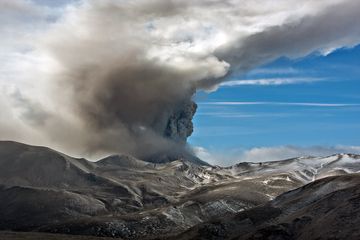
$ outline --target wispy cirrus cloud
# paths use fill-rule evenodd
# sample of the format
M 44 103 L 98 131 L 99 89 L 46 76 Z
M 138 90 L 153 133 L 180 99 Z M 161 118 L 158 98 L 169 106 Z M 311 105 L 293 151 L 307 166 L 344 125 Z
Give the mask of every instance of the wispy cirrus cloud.
M 269 105 L 290 106 L 299 106 L 320 107 L 355 107 L 360 106 L 360 103 L 354 103 L 356 104 L 350 103 L 328 103 L 308 102 L 277 102 L 257 101 L 250 102 L 246 101 L 220 101 L 218 102 L 201 102 L 197 104 L 202 105 L 222 105 L 226 106 L 247 105 Z
M 242 113 L 236 112 L 213 112 L 209 111 L 211 112 L 200 112 L 196 114 L 199 116 L 206 116 L 223 117 L 225 118 L 228 117 L 247 118 L 257 117 L 259 115 L 253 114 Z
M 298 69 L 291 67 L 287 67 L 289 68 L 258 68 L 250 71 L 249 74 L 255 74 L 253 75 L 262 74 L 279 75 L 292 74 L 296 74 L 300 72 Z
M 248 113 L 224 111 L 220 112 L 214 111 L 209 111 L 205 112 L 200 112 L 196 115 L 201 116 L 206 116 L 222 118 L 258 118 L 271 117 L 269 118 L 278 117 L 289 117 L 300 116 L 300 114 L 292 113 Z
M 326 80 L 323 78 L 317 78 L 305 77 L 301 78 L 295 77 L 293 78 L 265 78 L 261 79 L 241 80 L 235 80 L 224 82 L 220 84 L 220 87 L 230 87 L 246 85 L 261 85 L 265 86 L 274 85 L 284 85 L 295 84 L 310 83 L 322 81 Z

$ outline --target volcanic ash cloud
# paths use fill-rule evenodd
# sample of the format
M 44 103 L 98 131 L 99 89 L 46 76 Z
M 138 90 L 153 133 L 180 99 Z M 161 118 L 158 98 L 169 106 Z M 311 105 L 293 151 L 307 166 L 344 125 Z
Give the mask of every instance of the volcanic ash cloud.
M 9 104 L 2 103 L 9 119 L 19 123 L 17 128 L 5 131 L 7 123 L 0 117 L 0 131 L 3 137 L 48 145 L 73 154 L 97 155 L 122 152 L 145 158 L 172 153 L 176 158 L 186 151 L 186 140 L 193 131 L 192 118 L 197 108 L 192 98 L 197 89 L 215 90 L 217 85 L 233 73 L 246 71 L 281 56 L 296 58 L 316 51 L 327 53 L 339 47 L 352 46 L 360 41 L 360 30 L 358 13 L 360 2 L 356 1 L 321 0 L 317 1 L 269 1 L 172 1 L 164 0 L 146 1 L 142 0 L 128 1 L 103 0 L 99 1 L 82 1 L 64 8 L 54 21 L 42 21 L 37 32 L 27 32 L 36 40 L 26 44 L 32 46 L 24 55 L 28 58 L 10 59 L 12 69 L 26 71 L 22 80 L 15 84 L 16 92 L 8 95 Z M 26 8 L 19 8 L 24 1 L 16 1 L 18 5 L 10 9 L 8 15 L 19 9 L 29 12 L 34 8 L 31 19 L 45 11 L 26 2 Z M 26 32 L 28 28 L 17 18 L 15 28 Z

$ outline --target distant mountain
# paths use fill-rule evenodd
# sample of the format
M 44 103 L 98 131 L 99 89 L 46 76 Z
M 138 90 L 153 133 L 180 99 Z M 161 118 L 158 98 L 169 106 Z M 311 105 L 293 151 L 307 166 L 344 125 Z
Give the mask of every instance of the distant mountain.
M 1 141 L 0 149 L 0 230 L 34 231 L 83 235 L 118 237 L 129 239 L 165 238 L 176 235 L 193 228 L 185 237 L 196 236 L 204 228 L 204 223 L 219 217 L 232 216 L 273 204 L 280 199 L 283 193 L 303 186 L 316 180 L 323 181 L 325 177 L 342 175 L 351 176 L 348 183 L 344 180 L 341 186 L 350 187 L 357 183 L 357 175 L 349 175 L 360 171 L 360 156 L 349 154 L 339 154 L 327 157 L 303 157 L 274 162 L 254 163 L 240 163 L 230 167 L 225 167 L 200 165 L 183 159 L 165 163 L 156 163 L 146 162 L 126 155 L 113 155 L 95 162 L 70 157 L 64 154 L 45 147 L 37 147 L 14 142 Z M 323 190 L 310 184 L 307 189 L 313 188 L 314 194 L 323 194 Z M 310 194 L 305 194 L 303 199 L 310 199 Z M 285 211 L 289 204 L 280 207 Z M 249 227 L 249 235 L 255 230 Z
M 262 176 L 269 175 L 273 175 L 279 173 L 287 173 L 288 175 L 305 183 L 324 177 L 349 173 L 355 173 L 360 171 L 360 156 L 353 154 L 336 154 L 326 157 L 301 157 L 278 161 L 258 163 L 250 163 L 246 162 L 237 164 L 231 167 L 233 174 L 245 177 L 247 175 L 253 176 L 255 172 L 260 172 Z

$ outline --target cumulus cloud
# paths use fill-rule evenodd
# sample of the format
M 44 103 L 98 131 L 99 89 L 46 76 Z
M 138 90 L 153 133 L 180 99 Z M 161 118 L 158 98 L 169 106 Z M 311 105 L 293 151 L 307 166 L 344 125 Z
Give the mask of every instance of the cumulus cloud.
M 45 144 L 73 154 L 123 152 L 143 157 L 167 149 L 183 148 L 186 140 L 192 131 L 191 119 L 197 107 L 192 102 L 192 96 L 197 89 L 213 90 L 233 72 L 246 71 L 281 56 L 302 57 L 314 51 L 318 51 L 325 54 L 339 47 L 350 47 L 360 42 L 359 12 L 360 2 L 349 0 L 333 0 L 305 1 L 285 0 L 247 1 L 229 0 L 221 1 L 205 0 L 201 1 L 159 0 L 152 1 L 138 0 L 132 1 L 88 0 L 55 9 L 24 0 L 3 0 L 1 4 L 8 17 L 0 19 L 6 30 L 1 33 L 7 41 L 2 46 L 1 60 L 9 63 L 0 68 L 0 84 L 7 89 L 18 89 L 17 95 L 8 94 L 3 103 L 6 107 L 8 115 L 23 123 L 13 132 L 14 140 L 18 140 L 17 135 L 25 135 L 27 141 Z M 1 121 L 0 133 L 5 132 L 5 126 Z M 16 44 L 11 43 L 10 39 L 17 39 Z M 10 134 L 1 134 L 2 139 Z
M 201 159 L 202 159 L 208 163 L 212 165 L 216 165 L 219 164 L 220 161 L 219 160 L 214 154 L 209 152 L 206 148 L 198 146 L 193 146 L 193 151 L 196 156 Z
M 338 153 L 349 153 L 360 154 L 360 146 L 341 146 L 327 147 L 319 146 L 307 147 L 285 146 L 279 146 L 277 147 L 265 147 L 253 148 L 244 152 L 239 158 L 239 161 L 244 162 L 254 162 L 273 161 L 286 159 L 303 156 L 325 156 Z

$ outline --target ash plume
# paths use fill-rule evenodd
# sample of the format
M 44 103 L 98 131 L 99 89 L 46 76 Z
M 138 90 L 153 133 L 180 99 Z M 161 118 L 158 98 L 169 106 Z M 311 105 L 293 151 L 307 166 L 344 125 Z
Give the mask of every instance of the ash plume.
M 176 157 L 187 156 L 192 153 L 187 150 L 186 141 L 193 131 L 192 119 L 197 107 L 192 98 L 197 90 L 216 90 L 218 84 L 227 80 L 232 73 L 243 72 L 282 56 L 293 58 L 302 57 L 315 51 L 326 54 L 340 47 L 351 47 L 360 42 L 360 19 L 358 12 L 360 2 L 351 0 L 287 1 L 238 1 L 234 0 L 218 1 L 209 0 L 199 1 L 157 0 L 153 1 L 137 0 L 133 1 L 101 0 L 78 1 L 52 13 L 48 8 L 40 7 L 33 2 L 18 0 L 14 1 L 4 0 L 2 10 L 9 16 L 13 16 L 14 21 L 4 21 L 5 28 L 20 29 L 16 36 L 31 35 L 34 40 L 18 41 L 7 49 L 5 58 L 11 63 L 7 68 L 7 73 L 0 76 L 0 82 L 3 86 L 3 97 L 11 100 L 3 103 L 6 117 L 0 118 L 0 138 L 17 140 L 50 146 L 75 155 L 100 155 L 112 153 L 128 153 L 143 159 L 169 155 Z M 12 13 L 20 8 L 23 20 L 28 14 L 32 22 L 18 20 L 18 14 Z M 9 121 L 19 123 L 17 128 L 6 129 Z M 9 46 L 12 35 L 4 35 L 5 46 Z M 10 77 L 14 79 L 14 86 L 8 88 L 6 80 Z M 22 59 L 13 53 L 14 49 L 21 49 Z M 30 31 L 37 26 L 39 31 Z
M 169 14 L 174 14 L 182 9 L 182 4 L 169 3 L 165 4 L 160 1 L 155 1 L 151 4 L 136 4 L 124 7 L 121 3 L 115 4 L 109 1 L 99 3 L 94 1 L 90 4 L 85 4 L 54 27 L 45 43 L 46 50 L 57 62 L 61 74 L 52 76 L 56 84 L 51 86 L 55 92 L 65 92 L 69 100 L 69 110 L 76 113 L 81 120 L 81 128 L 87 132 L 96 133 L 96 139 L 92 134 L 83 136 L 86 152 L 122 152 L 131 154 L 143 159 L 158 157 L 164 155 L 172 155 L 177 158 L 182 156 L 182 151 L 186 155 L 190 155 L 186 146 L 186 139 L 193 132 L 192 118 L 195 113 L 196 105 L 191 99 L 196 89 L 196 82 L 205 78 L 221 77 L 227 72 L 228 64 L 215 58 L 198 54 L 192 54 L 188 56 L 176 53 L 176 56 L 159 55 L 157 49 L 151 54 L 152 48 L 158 48 L 158 44 L 170 44 L 149 41 L 144 33 L 151 30 L 145 23 L 152 17 L 165 17 Z M 79 34 L 71 27 L 75 21 L 77 27 L 82 27 Z M 59 103 L 63 101 L 63 94 L 55 94 Z M 129 12 L 129 8 L 134 11 Z M 73 21 L 71 25 L 68 21 Z

